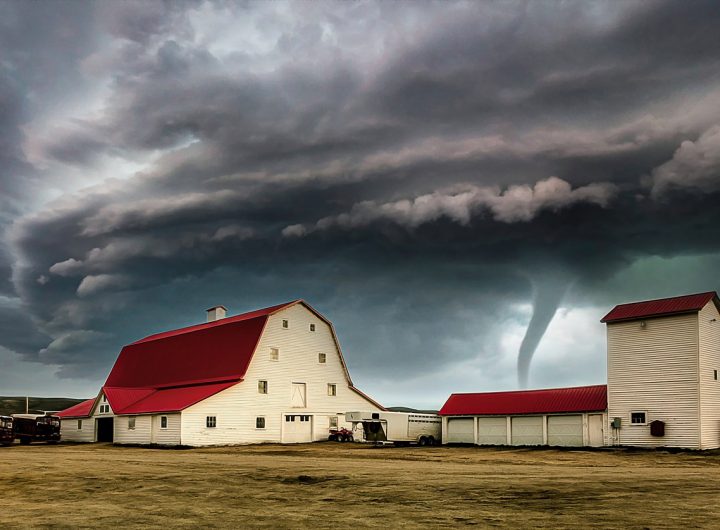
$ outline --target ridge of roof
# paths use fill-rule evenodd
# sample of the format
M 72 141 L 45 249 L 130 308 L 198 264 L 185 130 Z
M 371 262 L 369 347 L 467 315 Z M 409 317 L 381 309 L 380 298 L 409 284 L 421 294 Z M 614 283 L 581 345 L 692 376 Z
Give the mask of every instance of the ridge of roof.
M 145 337 L 129 344 L 134 345 L 152 341 L 202 330 L 242 321 L 271 315 L 280 310 L 298 303 L 304 303 L 303 299 L 297 299 L 292 301 L 264 308 L 243 313 L 238 315 L 227 317 L 210 322 L 202 323 L 153 334 Z
M 603 323 L 632 320 L 657 316 L 690 313 L 698 311 L 713 300 L 720 310 L 720 301 L 715 290 L 678 296 L 631 302 L 617 305 L 600 320 Z
M 569 391 L 583 389 L 587 389 L 603 387 L 607 387 L 607 384 L 600 384 L 596 385 L 584 385 L 568 387 L 538 388 L 540 389 L 521 389 L 502 391 L 471 392 L 452 393 L 451 396 L 477 395 L 506 394 L 523 394 L 544 392 L 565 391 Z

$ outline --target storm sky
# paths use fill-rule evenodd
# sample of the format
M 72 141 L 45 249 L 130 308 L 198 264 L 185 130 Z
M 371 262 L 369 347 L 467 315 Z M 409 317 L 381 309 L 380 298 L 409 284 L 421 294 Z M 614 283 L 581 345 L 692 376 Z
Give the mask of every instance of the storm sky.
M 2 0 L 0 22 L 0 395 L 94 396 L 122 345 L 152 333 L 204 321 L 206 307 L 224 303 L 233 314 L 302 297 L 334 322 L 355 384 L 386 405 L 439 407 L 451 392 L 517 389 L 518 350 L 532 320 L 524 349 L 538 347 L 528 369 L 530 388 L 605 383 L 605 334 L 599 319 L 616 303 L 720 289 L 720 6 L 716 1 L 533 2 L 17 2 Z

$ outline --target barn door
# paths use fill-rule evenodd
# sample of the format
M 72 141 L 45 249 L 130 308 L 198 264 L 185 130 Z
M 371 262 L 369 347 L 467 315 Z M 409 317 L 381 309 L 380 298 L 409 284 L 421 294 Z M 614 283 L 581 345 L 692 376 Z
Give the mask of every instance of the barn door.
M 589 445 L 593 447 L 600 447 L 604 445 L 604 438 L 603 427 L 604 423 L 602 414 L 592 414 L 588 415 Z
M 306 395 L 306 383 L 292 383 L 291 406 L 303 408 L 307 406 Z

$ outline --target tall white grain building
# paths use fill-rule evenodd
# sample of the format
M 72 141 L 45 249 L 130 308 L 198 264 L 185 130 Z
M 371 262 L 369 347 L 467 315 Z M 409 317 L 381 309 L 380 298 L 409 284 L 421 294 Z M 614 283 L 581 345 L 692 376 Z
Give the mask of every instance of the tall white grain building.
M 384 410 L 381 405 L 354 387 L 331 322 L 302 300 L 292 302 L 226 318 L 224 306 L 208 309 L 208 323 L 149 336 L 123 348 L 104 385 L 97 396 L 60 413 L 62 439 L 68 441 L 107 441 L 122 444 L 150 444 L 199 446 L 273 442 L 294 443 L 327 439 L 329 427 L 346 426 L 344 413 L 353 410 Z
M 608 380 L 607 390 L 610 443 L 618 445 L 679 447 L 697 449 L 712 449 L 720 447 L 720 302 L 715 291 L 685 296 L 618 305 L 601 320 L 607 325 L 607 346 Z

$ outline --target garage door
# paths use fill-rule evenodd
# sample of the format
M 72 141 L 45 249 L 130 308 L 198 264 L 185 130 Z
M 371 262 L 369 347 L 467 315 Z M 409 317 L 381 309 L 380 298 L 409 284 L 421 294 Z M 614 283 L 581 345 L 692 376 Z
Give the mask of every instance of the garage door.
M 539 416 L 531 416 L 529 417 L 513 417 L 511 420 L 511 435 L 512 445 L 543 445 L 543 417 Z
M 482 418 L 478 418 L 478 444 L 483 445 L 507 445 L 507 421 L 505 416 L 502 417 Z
M 284 415 L 283 432 L 283 443 L 295 443 L 312 442 L 312 416 L 308 415 Z
M 474 443 L 474 418 L 450 418 L 448 421 L 448 436 L 447 443 Z
M 548 444 L 552 446 L 583 446 L 583 423 L 581 415 L 569 415 L 567 416 L 548 416 Z

